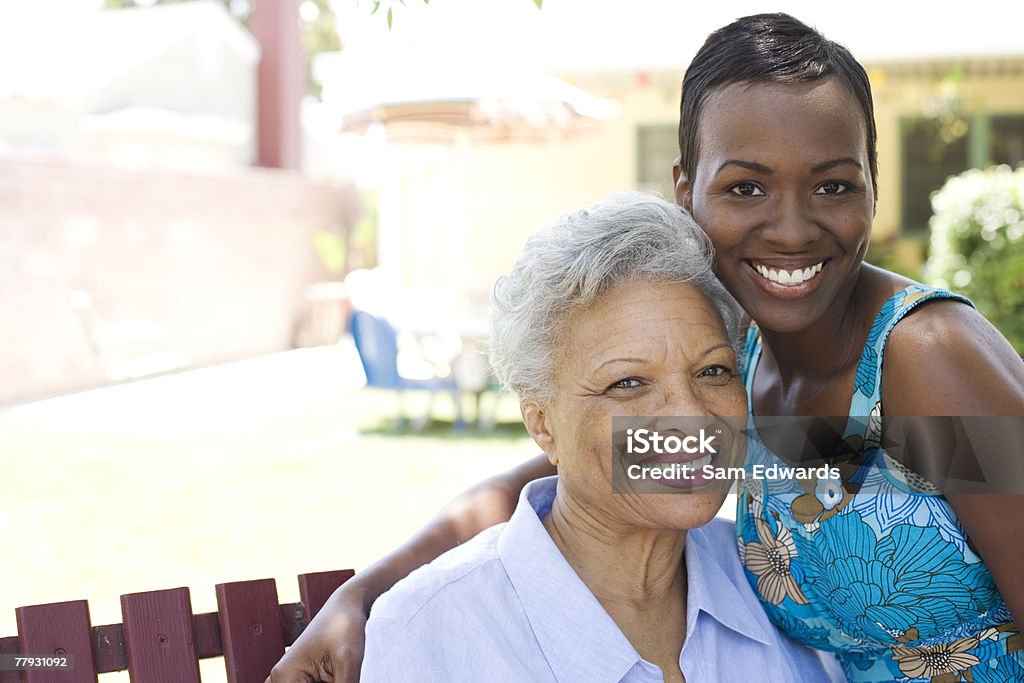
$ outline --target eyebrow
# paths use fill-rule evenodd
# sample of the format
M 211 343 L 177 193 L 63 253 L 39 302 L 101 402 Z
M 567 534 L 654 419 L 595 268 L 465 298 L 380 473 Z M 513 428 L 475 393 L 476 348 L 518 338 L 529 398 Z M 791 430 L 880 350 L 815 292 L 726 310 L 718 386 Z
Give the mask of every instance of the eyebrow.
M 724 348 L 734 350 L 732 345 L 727 342 L 723 342 L 706 349 L 701 355 L 701 359 L 711 354 L 719 349 Z
M 646 363 L 649 359 L 636 357 L 626 357 L 622 358 L 612 358 L 603 362 L 592 370 L 595 372 L 610 364 L 621 362 Z
M 772 169 L 760 163 L 736 159 L 729 159 L 722 163 L 719 167 L 716 173 L 720 172 L 728 166 L 738 166 L 748 170 L 766 175 L 772 175 L 773 173 Z
M 605 361 L 592 370 L 595 372 L 608 365 L 619 362 L 647 363 L 650 359 L 638 357 L 624 357 L 622 358 L 612 358 Z M 732 345 L 727 342 L 722 342 L 706 349 L 699 353 L 698 359 L 702 359 L 710 355 L 721 348 L 732 349 Z
M 737 166 L 758 173 L 765 175 L 773 175 L 773 170 L 767 166 L 759 163 L 737 159 L 729 159 L 722 163 L 719 167 L 716 173 L 721 171 L 729 166 Z M 824 172 L 841 165 L 850 165 L 855 166 L 858 170 L 863 170 L 862 163 L 851 157 L 843 157 L 826 161 L 816 165 L 810 170 L 815 174 Z
M 858 170 L 863 170 L 862 163 L 851 157 L 842 157 L 823 162 L 814 166 L 811 171 L 814 173 L 821 173 L 842 165 L 850 165 L 855 166 Z

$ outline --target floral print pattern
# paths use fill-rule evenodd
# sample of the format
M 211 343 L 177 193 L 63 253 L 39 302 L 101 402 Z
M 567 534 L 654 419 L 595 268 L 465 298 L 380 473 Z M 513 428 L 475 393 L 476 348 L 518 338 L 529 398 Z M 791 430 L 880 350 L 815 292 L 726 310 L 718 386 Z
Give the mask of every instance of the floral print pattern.
M 745 480 L 741 485 L 736 519 L 741 561 L 771 620 L 796 640 L 837 654 L 847 678 L 855 682 L 910 681 L 1024 682 L 1024 636 L 1019 633 L 983 562 L 968 544 L 963 528 L 946 500 L 901 468 L 884 451 L 877 425 L 882 414 L 880 382 L 884 346 L 891 330 L 914 306 L 937 297 L 963 299 L 946 291 L 914 285 L 892 297 L 877 315 L 857 369 L 848 425 L 834 463 L 840 469 L 840 479 L 769 481 Z M 742 365 L 749 396 L 760 353 L 760 336 L 753 326 L 747 338 L 747 350 Z M 748 450 L 748 466 L 781 462 L 762 442 L 754 428 Z
M 824 478 L 816 480 L 801 480 L 800 484 L 807 491 L 794 499 L 790 506 L 793 518 L 811 529 L 816 529 L 820 523 L 840 513 L 853 499 L 853 495 L 846 488 L 841 478 Z
M 948 674 L 958 674 L 981 662 L 978 658 L 969 652 L 978 645 L 978 638 L 960 639 L 953 643 L 922 647 L 908 647 L 900 645 L 892 648 L 894 657 L 901 671 L 908 677 L 936 677 Z
M 974 683 L 1018 683 L 1024 680 L 1024 665 L 1017 657 L 1002 657 L 990 665 L 984 664 L 974 666 L 970 671 Z
M 967 564 L 955 547 L 945 542 L 936 529 L 902 525 L 880 538 L 859 516 L 847 514 L 826 520 L 810 543 L 803 548 L 811 583 L 817 594 L 832 596 L 824 608 L 849 636 L 880 643 L 896 643 L 913 628 L 918 640 L 940 635 L 960 622 L 972 619 L 993 606 L 995 591 L 990 577 L 979 563 Z
M 767 522 L 756 518 L 755 524 L 759 541 L 746 544 L 741 552 L 746 568 L 757 576 L 757 590 L 763 598 L 772 604 L 778 605 L 787 597 L 799 604 L 807 604 L 807 600 L 796 583 L 790 571 L 790 563 L 796 552 L 792 535 L 784 525 L 777 524 L 774 534 Z

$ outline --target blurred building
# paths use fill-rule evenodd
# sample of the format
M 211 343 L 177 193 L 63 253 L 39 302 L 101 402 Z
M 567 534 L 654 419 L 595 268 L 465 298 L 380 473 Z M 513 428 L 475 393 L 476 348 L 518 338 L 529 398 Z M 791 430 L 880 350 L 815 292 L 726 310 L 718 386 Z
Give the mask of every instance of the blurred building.
M 6 46 L 5 53 L 17 49 L 19 69 L 4 69 L 0 78 L 0 150 L 33 150 L 67 159 L 132 167 L 196 170 L 222 169 L 248 165 L 255 159 L 256 72 L 261 50 L 251 35 L 217 2 L 193 2 L 140 9 L 94 12 L 85 16 L 70 32 L 58 33 L 56 41 Z
M 19 67 L 0 72 L 0 327 L 5 333 L 0 350 L 0 404 L 183 367 L 221 362 L 289 348 L 308 312 L 307 286 L 333 276 L 320 261 L 313 244 L 320 233 L 345 235 L 359 216 L 359 198 L 352 184 L 315 178 L 299 171 L 258 168 L 257 106 L 261 47 L 218 1 L 202 0 L 180 4 L 95 12 L 44 28 L 26 21 L 22 36 L 3 41 L 0 58 Z

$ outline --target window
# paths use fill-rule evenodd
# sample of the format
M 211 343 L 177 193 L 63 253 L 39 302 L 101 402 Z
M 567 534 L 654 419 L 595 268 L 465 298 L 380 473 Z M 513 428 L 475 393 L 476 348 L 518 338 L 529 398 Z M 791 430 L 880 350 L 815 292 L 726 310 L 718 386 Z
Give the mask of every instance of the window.
M 947 141 L 942 138 L 950 136 L 950 132 L 942 130 L 943 126 L 936 119 L 911 119 L 902 121 L 902 144 L 903 154 L 901 174 L 902 224 L 904 233 L 920 233 L 926 231 L 932 213 L 930 197 L 933 192 L 941 188 L 949 176 L 957 174 L 969 168 L 968 155 L 968 131 L 961 131 L 960 137 Z
M 660 191 L 665 197 L 671 197 L 673 193 L 672 184 L 672 164 L 678 156 L 678 148 L 677 127 L 672 124 L 637 126 L 637 170 L 636 181 L 637 189 L 655 191 Z
M 990 162 L 996 164 L 1007 164 L 1014 167 L 1024 162 L 1024 115 L 1008 115 L 1006 116 L 993 116 L 990 120 Z
M 903 154 L 901 178 L 902 218 L 903 233 L 913 234 L 926 231 L 932 213 L 930 199 L 932 193 L 943 186 L 948 177 L 973 167 L 978 168 L 994 164 L 1007 164 L 1013 166 L 1024 162 L 1024 115 L 976 115 L 969 120 L 943 124 L 934 119 L 907 119 L 902 122 L 902 144 Z

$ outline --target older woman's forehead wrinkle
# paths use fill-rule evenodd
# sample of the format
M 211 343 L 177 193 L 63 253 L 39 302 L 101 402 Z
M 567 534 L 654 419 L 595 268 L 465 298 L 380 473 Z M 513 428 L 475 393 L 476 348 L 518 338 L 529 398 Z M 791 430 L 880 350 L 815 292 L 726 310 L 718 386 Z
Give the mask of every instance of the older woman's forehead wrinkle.
M 596 372 L 614 364 L 647 363 L 664 362 L 669 355 L 680 356 L 689 362 L 695 362 L 709 355 L 715 350 L 721 348 L 732 349 L 728 342 L 719 341 L 723 335 L 720 325 L 711 322 L 680 319 L 678 323 L 684 323 L 685 327 L 673 325 L 661 324 L 649 329 L 642 338 L 627 330 L 620 330 L 601 338 L 592 338 L 593 346 L 605 347 L 588 358 L 584 352 L 579 355 L 592 372 Z M 590 350 L 585 345 L 577 351 Z
M 717 312 L 698 291 L 683 283 L 649 283 L 640 281 L 621 283 L 610 289 L 596 304 L 577 311 L 567 325 L 556 379 L 575 396 L 584 397 L 602 393 L 609 383 L 619 380 L 619 374 L 628 375 L 635 373 L 656 384 L 688 383 L 692 367 L 721 347 L 732 352 Z
M 652 355 L 631 355 L 627 354 L 620 356 L 615 354 L 615 350 L 609 350 L 608 352 L 594 359 L 594 371 L 598 371 L 615 364 L 631 364 L 652 362 Z M 715 351 L 724 350 L 731 355 L 733 351 L 732 345 L 727 342 L 716 343 L 710 342 L 705 348 L 692 354 L 694 358 L 705 358 L 712 355 Z M 670 344 L 679 344 L 683 343 L 680 338 L 670 340 Z M 712 332 L 717 331 L 712 325 Z

